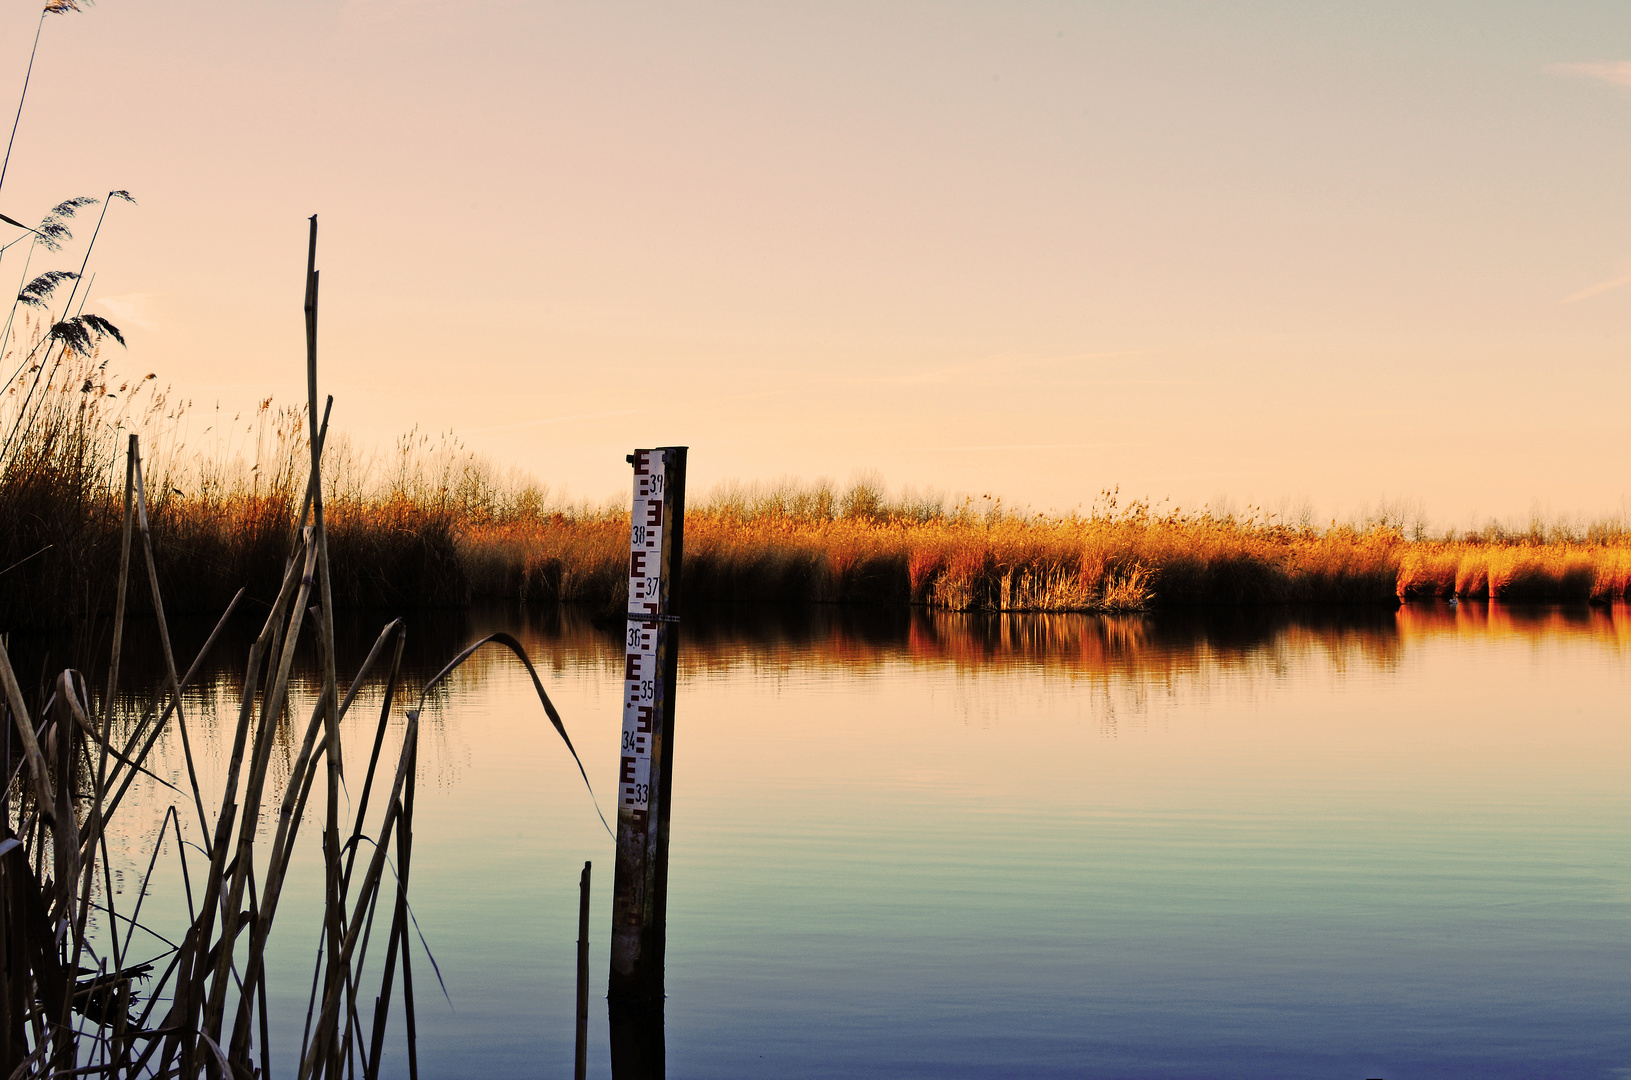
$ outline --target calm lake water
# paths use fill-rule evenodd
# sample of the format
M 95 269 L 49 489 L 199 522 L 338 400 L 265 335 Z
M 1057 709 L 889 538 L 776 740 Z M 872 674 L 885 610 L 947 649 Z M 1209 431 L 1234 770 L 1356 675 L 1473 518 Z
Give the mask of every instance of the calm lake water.
M 666 1029 L 670 1077 L 1631 1077 L 1631 613 L 1624 608 L 1518 609 L 1470 603 L 1343 615 L 1227 612 L 1206 617 L 960 616 L 900 611 L 692 616 L 684 626 L 675 748 Z M 497 653 L 462 670 L 428 714 L 422 739 L 411 902 L 452 1001 L 443 998 L 422 952 L 415 957 L 421 1067 L 426 1076 L 570 1076 L 578 872 L 595 862 L 590 1075 L 609 1076 L 605 996 L 613 846 L 519 665 Z M 420 681 L 473 637 L 504 628 L 528 645 L 583 757 L 602 809 L 613 819 L 623 653 L 616 632 L 558 612 L 507 607 L 411 616 L 409 659 Z M 274 1069 L 293 1065 L 317 943 L 318 839 L 311 825 L 273 937 Z M 190 721 L 205 791 L 219 791 L 236 690 L 226 678 L 195 693 Z M 113 859 L 130 894 L 172 794 L 156 787 L 127 811 Z M 378 686 L 346 718 L 349 760 L 365 755 L 380 708 Z M 142 921 L 185 923 L 180 887 L 160 881 Z M 353 668 L 385 619 L 358 622 L 346 653 Z M 164 746 L 156 771 L 185 786 L 179 740 Z M 398 1049 L 387 1071 L 407 1075 Z M 240 664 L 242 639 L 222 655 Z

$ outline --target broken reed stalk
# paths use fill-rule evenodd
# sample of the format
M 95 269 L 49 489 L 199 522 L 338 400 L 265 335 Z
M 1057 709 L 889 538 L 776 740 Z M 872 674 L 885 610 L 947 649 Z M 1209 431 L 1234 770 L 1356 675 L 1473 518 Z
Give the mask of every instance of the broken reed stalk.
M 320 612 L 321 628 L 322 694 L 327 748 L 327 821 L 324 835 L 327 901 L 330 993 L 344 974 L 337 941 L 345 899 L 338 873 L 340 848 L 338 831 L 340 782 L 343 778 L 342 745 L 340 741 L 332 591 L 328 555 L 320 468 L 321 446 L 314 437 L 311 441 L 311 509 L 314 522 L 321 601 Z M 308 414 L 312 432 L 317 431 L 317 327 L 319 273 L 315 266 L 318 222 L 315 214 L 310 217 L 307 288 L 304 309 L 307 342 Z M 329 1063 L 332 1074 L 338 1075 L 341 1065 L 339 1046 L 334 1045 Z
M 302 547 L 302 528 L 310 513 L 315 485 L 309 473 L 299 514 L 290 531 L 290 543 L 285 565 L 285 577 L 298 565 Z M 319 458 L 326 435 L 330 411 L 334 400 L 329 396 L 325 409 L 322 423 L 315 436 Z M 270 667 L 266 676 L 267 682 L 263 692 L 268 701 L 272 695 L 271 680 L 273 676 Z M 272 648 L 274 655 L 281 650 L 283 640 L 279 637 L 274 639 Z
M 111 723 L 113 699 L 120 666 L 129 571 L 129 558 L 133 520 L 134 473 L 137 459 L 138 435 L 131 433 L 128 444 L 120 565 L 116 592 L 114 621 L 107 689 L 104 699 L 103 718 L 105 730 Z
M 207 835 L 208 827 L 194 761 L 181 707 L 180 685 L 163 606 L 148 517 L 138 439 L 133 433 L 130 440 L 130 451 L 134 458 L 130 471 L 134 476 L 137 513 L 153 606 L 177 728 L 181 736 L 189 780 L 193 789 L 201 829 Z
M 577 946 L 575 1049 L 574 1062 L 574 1080 L 585 1080 L 586 1075 L 588 1026 L 589 934 L 591 879 L 592 863 L 586 860 L 580 879 L 579 936 Z

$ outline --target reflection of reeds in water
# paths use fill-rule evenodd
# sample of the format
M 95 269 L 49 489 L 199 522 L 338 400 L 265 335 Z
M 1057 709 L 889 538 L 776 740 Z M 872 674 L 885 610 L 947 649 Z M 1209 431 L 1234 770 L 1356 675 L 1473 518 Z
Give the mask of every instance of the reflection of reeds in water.
M 1228 608 L 1158 614 L 953 613 L 921 608 L 880 609 L 815 606 L 789 609 L 741 608 L 691 612 L 684 624 L 679 670 L 687 678 L 748 668 L 769 673 L 832 669 L 866 673 L 901 664 L 981 671 L 1021 668 L 1080 674 L 1115 673 L 1157 681 L 1198 665 L 1227 669 L 1318 657 L 1335 667 L 1391 669 L 1410 647 L 1460 635 L 1495 641 L 1538 642 L 1559 636 L 1588 641 L 1617 652 L 1631 648 L 1631 609 L 1628 605 L 1516 606 L 1484 602 L 1436 603 L 1409 603 L 1397 609 Z M 620 671 L 624 653 L 615 630 L 570 608 L 500 606 L 474 608 L 470 632 L 479 634 L 486 626 L 511 628 L 543 666 L 564 670 L 587 664 Z M 485 678 L 483 663 L 474 661 L 465 670 L 472 681 Z
M 1600 605 L 1517 605 L 1474 601 L 1455 604 L 1406 604 L 1397 612 L 1398 633 L 1407 641 L 1471 635 L 1486 640 L 1511 640 L 1535 643 L 1558 639 L 1588 641 L 1618 654 L 1631 650 L 1631 607 L 1623 603 Z
M 685 680 L 743 673 L 771 681 L 831 673 L 872 677 L 903 668 L 952 671 L 970 676 L 1017 671 L 1161 694 L 1177 684 L 1193 688 L 1220 676 L 1270 680 L 1316 663 L 1336 673 L 1396 670 L 1413 648 L 1455 638 L 1533 645 L 1566 638 L 1617 655 L 1631 654 L 1631 605 L 1522 605 L 1469 601 L 1454 605 L 1436 601 L 1408 603 L 1398 608 L 1227 607 L 1159 613 L 1121 614 L 945 612 L 921 607 L 806 605 L 692 609 L 681 626 L 680 673 Z M 542 669 L 560 673 L 591 668 L 614 680 L 621 677 L 626 654 L 616 626 L 580 607 L 482 602 L 445 628 L 429 625 L 415 635 L 420 653 L 404 660 L 400 681 L 419 688 L 457 643 L 501 629 L 513 632 Z M 479 689 L 503 657 L 477 653 L 460 671 L 447 703 Z M 434 715 L 427 713 L 420 737 L 448 737 Z M 342 670 L 356 671 L 361 655 L 341 656 Z M 378 675 L 364 689 L 371 699 L 382 689 Z M 219 684 L 211 693 L 230 696 Z

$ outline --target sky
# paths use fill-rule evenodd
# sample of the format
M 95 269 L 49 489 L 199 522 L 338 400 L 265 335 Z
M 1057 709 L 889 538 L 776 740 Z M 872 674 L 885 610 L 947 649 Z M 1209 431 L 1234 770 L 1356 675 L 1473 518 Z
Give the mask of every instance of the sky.
M 308 214 L 320 215 L 322 389 L 336 398 L 334 423 L 360 445 L 388 447 L 404 431 L 453 432 L 469 447 L 578 498 L 627 498 L 626 452 L 637 446 L 690 445 L 690 484 L 880 474 L 887 482 L 1068 512 L 1107 488 L 1185 506 L 1311 507 L 1322 517 L 1404 502 L 1444 525 L 1496 516 L 1602 514 L 1631 509 L 1631 322 L 1631 7 L 1621 3 L 797 3 L 571 4 L 402 0 L 248 3 L 103 0 L 81 13 L 48 17 L 0 200 L 0 212 L 28 222 L 65 197 L 126 188 L 138 203 L 113 205 L 96 246 L 90 307 L 118 323 L 130 345 L 114 366 L 158 375 L 201 416 L 305 399 L 302 297 Z M 0 115 L 10 116 L 38 21 L 39 1 L 0 0 Z

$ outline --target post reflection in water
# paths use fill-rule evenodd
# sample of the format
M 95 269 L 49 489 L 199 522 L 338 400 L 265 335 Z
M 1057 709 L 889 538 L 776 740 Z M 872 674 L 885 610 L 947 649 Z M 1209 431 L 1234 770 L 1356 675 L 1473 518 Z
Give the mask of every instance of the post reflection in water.
M 1631 620 L 1624 606 L 1516 608 L 1465 602 L 1348 611 L 1236 610 L 1150 617 L 952 615 L 916 610 L 697 611 L 688 619 L 681 665 L 669 901 L 666 1024 L 591 1031 L 590 1075 L 609 1076 L 612 1057 L 640 1053 L 647 1076 L 1083 1076 L 1615 1076 L 1631 1063 L 1631 802 L 1624 779 L 1631 768 Z M 526 677 L 499 655 L 476 656 L 426 715 L 414 852 L 414 911 L 447 985 L 452 1008 L 420 1007 L 418 1041 L 425 1075 L 526 1075 L 572 1068 L 577 884 L 583 860 L 610 865 L 610 845 L 567 758 L 549 741 Z M 502 607 L 409 615 L 410 693 L 466 642 L 499 628 L 515 633 L 539 664 L 603 805 L 613 803 L 623 657 L 619 628 L 570 611 Z M 268 979 L 281 982 L 296 1043 L 313 948 L 296 921 Z M 241 663 L 242 641 L 224 652 L 219 684 L 198 688 L 189 713 L 203 770 L 220 765 L 210 706 Z M 341 672 L 355 668 L 384 615 L 342 630 Z M 135 813 L 123 857 L 145 867 L 146 819 Z M 609 942 L 608 906 L 598 898 L 590 940 Z M 180 778 L 180 747 L 172 746 L 157 772 Z
M 616 1080 L 661 1080 L 666 1074 L 666 1055 L 664 1041 L 664 1001 L 620 1001 L 613 999 L 608 1002 L 608 1035 L 611 1076 Z

